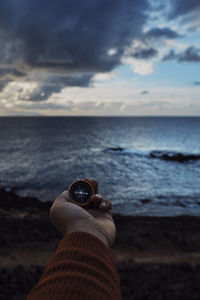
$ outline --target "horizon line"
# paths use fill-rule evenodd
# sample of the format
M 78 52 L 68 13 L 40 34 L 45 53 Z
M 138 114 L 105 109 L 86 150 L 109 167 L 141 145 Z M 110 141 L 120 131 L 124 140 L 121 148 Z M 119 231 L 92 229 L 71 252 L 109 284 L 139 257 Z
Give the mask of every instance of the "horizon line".
M 67 118 L 71 118 L 75 117 L 76 118 L 81 117 L 94 118 L 110 117 L 108 118 L 114 117 L 112 118 L 119 117 L 125 117 L 123 118 L 130 117 L 167 117 L 200 117 L 200 115 L 92 115 L 94 116 L 90 115 L 0 115 L 0 118 L 17 118 L 15 117 L 24 118 L 24 117 L 27 118 L 31 117 L 38 118 L 49 118 L 54 117 L 62 118 L 66 117 Z

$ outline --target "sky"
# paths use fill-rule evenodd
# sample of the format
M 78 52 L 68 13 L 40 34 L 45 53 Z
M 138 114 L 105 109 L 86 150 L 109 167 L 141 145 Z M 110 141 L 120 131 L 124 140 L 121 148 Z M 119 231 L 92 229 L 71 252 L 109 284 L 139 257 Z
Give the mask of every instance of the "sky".
M 181 0 L 59 0 L 0 0 L 0 116 L 140 116 L 175 116 L 200 116 L 200 0 L 185 1 Z

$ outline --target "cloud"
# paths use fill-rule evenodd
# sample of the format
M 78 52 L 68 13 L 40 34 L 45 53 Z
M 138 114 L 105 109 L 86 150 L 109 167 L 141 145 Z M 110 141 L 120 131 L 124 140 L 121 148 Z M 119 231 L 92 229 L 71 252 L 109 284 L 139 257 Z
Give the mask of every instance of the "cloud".
M 176 20 L 165 23 L 168 11 L 169 1 L 174 13 L 173 18 L 177 17 L 176 8 L 180 8 L 181 15 L 187 15 L 186 5 L 189 12 L 196 11 L 199 6 L 197 1 L 192 0 L 183 5 L 184 1 L 171 0 L 165 2 L 154 0 L 95 0 L 91 1 L 73 0 L 27 0 L 10 1 L 0 0 L 0 98 L 10 103 L 7 99 L 14 99 L 15 103 L 26 101 L 28 106 L 36 103 L 37 107 L 46 101 L 58 98 L 64 88 L 69 88 L 63 91 L 67 95 L 71 94 L 70 87 L 85 87 L 84 92 L 89 93 L 97 87 L 102 85 L 116 74 L 114 79 L 108 82 L 117 82 L 117 76 L 126 80 L 130 74 L 124 76 L 123 71 L 115 72 L 115 68 L 123 64 L 129 64 L 134 73 L 147 76 L 154 72 L 154 65 L 160 61 L 161 57 L 168 53 L 168 58 L 165 56 L 164 60 L 191 61 L 199 62 L 199 48 L 190 47 L 186 50 L 175 47 L 175 39 L 180 37 L 178 30 L 185 32 L 183 28 L 179 27 L 180 23 Z M 73 88 L 77 102 L 80 97 L 80 89 Z M 172 47 L 176 51 L 168 52 Z M 92 85 L 94 89 L 86 89 Z M 64 103 L 68 97 L 62 99 Z M 161 28 L 164 23 L 166 27 Z M 104 88 L 108 87 L 105 83 Z M 137 93 L 140 93 L 141 87 Z
M 20 103 L 17 107 L 24 110 L 29 109 L 29 111 L 32 110 L 63 110 L 71 111 L 73 107 L 73 104 L 71 103 L 67 103 L 64 105 L 57 104 L 52 102 L 44 101 L 46 102 L 33 102 L 31 106 L 27 106 L 27 102 L 23 103 Z
M 106 80 L 110 80 L 114 78 L 115 77 L 115 73 L 113 72 L 109 72 L 111 73 L 98 73 L 93 77 L 94 81 L 98 81 L 97 82 Z
M 179 55 L 178 60 L 179 61 L 186 62 L 184 61 L 191 62 L 200 62 L 200 49 L 194 47 L 191 47 L 187 48 L 183 54 Z
M 0 78 L 8 78 L 12 79 L 11 78 L 15 79 L 21 77 L 26 76 L 26 73 L 11 67 L 12 68 L 6 67 L 8 68 L 0 68 Z
M 138 59 L 149 59 L 156 56 L 158 53 L 158 51 L 156 49 L 152 48 L 145 49 L 137 48 L 135 52 L 132 54 L 130 55 Z
M 199 0 L 191 0 L 187 1 L 179 0 L 171 0 L 171 4 L 172 4 L 171 8 L 171 12 L 169 17 L 172 19 L 177 17 L 186 15 L 191 13 L 198 14 L 200 10 L 200 4 Z
M 4 88 L 11 80 L 7 79 L 2 79 L 4 80 L 0 80 L 0 93 Z
M 162 61 L 166 61 L 173 60 L 177 59 L 177 55 L 174 50 L 170 50 L 168 54 L 165 55 L 162 59 Z
M 200 85 L 200 81 L 196 81 L 195 80 L 194 85 L 198 85 L 196 86 Z
M 46 84 L 42 83 L 38 83 L 31 91 L 29 89 L 29 95 L 26 93 L 22 93 L 20 92 L 24 89 L 21 87 L 19 89 L 20 93 L 19 94 L 19 99 L 21 100 L 36 101 L 36 102 L 40 101 L 44 101 L 49 98 L 52 94 L 60 93 L 63 88 L 67 86 L 70 87 L 88 87 L 90 84 L 92 75 L 87 75 L 67 76 L 61 76 L 51 75 L 53 76 L 49 76 L 46 80 Z
M 137 59 L 133 57 L 124 57 L 123 61 L 126 63 L 130 64 L 131 68 L 133 71 L 133 72 L 143 76 L 149 75 L 153 73 L 154 73 L 153 64 L 151 61 L 141 60 Z
M 149 91 L 145 90 L 141 92 L 142 95 L 149 94 Z
M 14 1 L 0 0 L 0 43 L 5 46 L 0 48 L 0 66 L 8 70 L 8 72 L 2 75 L 4 79 L 9 77 L 14 80 L 20 80 L 20 76 L 26 77 L 22 79 L 26 81 L 34 80 L 39 83 L 38 94 L 29 95 L 31 99 L 39 99 L 36 101 L 43 101 L 49 97 L 53 92 L 58 91 L 64 87 L 73 86 L 89 86 L 95 74 L 110 72 L 117 66 L 121 64 L 121 59 L 126 48 L 130 46 L 134 38 L 141 36 L 143 27 L 148 17 L 146 13 L 149 6 L 147 0 L 118 0 L 114 1 L 102 0 L 85 1 L 79 0 L 60 0 L 56 2 L 53 0 L 28 0 L 22 0 Z M 52 77 L 56 84 L 52 86 Z M 40 73 L 43 72 L 42 83 Z M 42 94 L 46 96 L 38 96 Z
M 19 99 L 22 100 L 26 100 L 24 99 L 31 101 L 43 101 L 47 99 L 54 93 L 59 93 L 61 90 L 62 89 L 60 85 L 41 85 L 43 86 L 38 86 L 34 91 L 24 98 L 24 97 L 19 95 Z
M 149 38 L 161 38 L 174 39 L 180 37 L 180 35 L 178 33 L 171 29 L 166 27 L 162 28 L 156 27 L 158 28 L 154 28 L 150 29 L 147 33 L 146 31 L 146 37 Z
M 58 76 L 54 75 L 48 77 L 48 83 L 51 84 L 55 85 L 59 85 L 62 87 L 70 86 L 71 87 L 77 87 L 75 86 L 84 87 L 88 87 L 90 84 L 93 77 L 93 75 L 91 74 L 78 74 L 76 75 L 68 76 L 56 75 Z
M 164 56 L 162 60 L 164 61 L 173 60 L 177 60 L 179 62 L 200 62 L 200 49 L 192 46 L 188 48 L 182 53 L 178 53 L 177 55 L 174 50 L 170 50 L 170 52 L 165 56 Z

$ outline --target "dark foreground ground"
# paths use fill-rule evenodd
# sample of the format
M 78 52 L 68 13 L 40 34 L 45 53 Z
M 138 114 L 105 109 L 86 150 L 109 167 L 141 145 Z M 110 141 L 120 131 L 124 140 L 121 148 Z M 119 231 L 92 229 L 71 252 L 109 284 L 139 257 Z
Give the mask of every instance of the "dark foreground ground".
M 167 218 L 145 217 L 127 217 L 116 215 L 114 217 L 117 228 L 117 237 L 112 249 L 113 255 L 116 261 L 121 280 L 121 288 L 123 299 L 152 299 L 156 300 L 167 299 L 173 300 L 180 299 L 200 299 L 200 217 L 193 217 L 187 216 Z M 50 223 L 48 214 L 50 203 L 42 203 L 38 200 L 34 198 L 26 197 L 21 198 L 13 193 L 0 190 L 0 300 L 9 299 L 10 300 L 25 299 L 30 290 L 38 281 L 48 260 L 55 250 L 61 238 L 52 227 Z

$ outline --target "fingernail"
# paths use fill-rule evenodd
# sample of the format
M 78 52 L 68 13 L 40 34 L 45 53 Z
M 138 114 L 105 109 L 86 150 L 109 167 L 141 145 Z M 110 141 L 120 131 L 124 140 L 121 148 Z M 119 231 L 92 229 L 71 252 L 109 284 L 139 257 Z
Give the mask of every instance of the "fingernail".
M 106 207 L 106 202 L 102 202 L 101 205 L 102 207 Z

